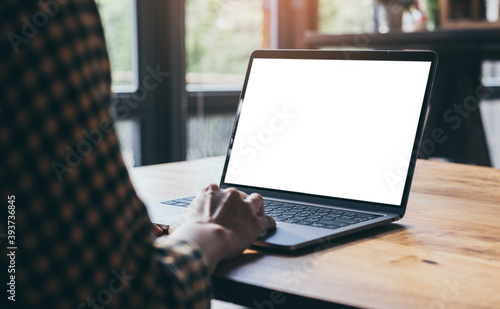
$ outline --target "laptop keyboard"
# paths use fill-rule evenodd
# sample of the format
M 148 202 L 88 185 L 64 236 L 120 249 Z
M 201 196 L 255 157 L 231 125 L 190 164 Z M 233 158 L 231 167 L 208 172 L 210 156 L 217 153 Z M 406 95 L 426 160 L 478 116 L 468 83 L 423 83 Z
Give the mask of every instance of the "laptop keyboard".
M 290 203 L 271 201 L 264 201 L 266 215 L 272 216 L 276 221 L 331 229 L 335 229 L 373 219 L 379 217 L 378 215 L 368 214 L 334 209 L 319 207 Z
M 311 206 L 293 203 L 279 202 L 276 201 L 264 200 L 265 214 L 273 217 L 276 221 L 281 222 L 303 225 L 331 229 L 335 229 L 355 224 L 380 217 L 380 215 L 369 214 L 342 210 Z M 184 198 L 166 201 L 162 202 L 163 204 L 186 207 L 190 204 L 195 197 L 193 196 Z
M 189 196 L 191 197 L 187 197 L 173 200 L 171 200 L 160 202 L 163 204 L 176 206 L 185 207 L 189 206 L 192 201 L 194 200 L 195 196 Z

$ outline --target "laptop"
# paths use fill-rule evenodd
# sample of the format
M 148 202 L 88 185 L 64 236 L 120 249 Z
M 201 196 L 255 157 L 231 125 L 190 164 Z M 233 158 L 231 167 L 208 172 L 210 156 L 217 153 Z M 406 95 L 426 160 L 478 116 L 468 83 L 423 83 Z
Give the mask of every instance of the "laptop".
M 259 193 L 264 197 L 266 213 L 274 217 L 278 227 L 262 236 L 252 245 L 283 250 L 294 250 L 337 237 L 396 221 L 404 217 L 437 62 L 437 54 L 431 51 L 262 50 L 256 50 L 251 55 L 220 182 L 221 188 L 234 187 L 247 193 Z M 184 211 L 194 197 L 186 197 L 147 206 L 153 222 L 168 225 Z

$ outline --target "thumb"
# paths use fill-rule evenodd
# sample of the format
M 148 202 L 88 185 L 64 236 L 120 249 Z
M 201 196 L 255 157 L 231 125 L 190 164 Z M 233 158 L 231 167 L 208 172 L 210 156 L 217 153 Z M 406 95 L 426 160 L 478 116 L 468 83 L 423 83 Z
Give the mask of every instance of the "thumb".
M 261 216 L 260 218 L 259 216 L 261 227 L 261 232 L 263 232 L 270 229 L 276 228 L 276 222 L 272 217 L 268 216 Z

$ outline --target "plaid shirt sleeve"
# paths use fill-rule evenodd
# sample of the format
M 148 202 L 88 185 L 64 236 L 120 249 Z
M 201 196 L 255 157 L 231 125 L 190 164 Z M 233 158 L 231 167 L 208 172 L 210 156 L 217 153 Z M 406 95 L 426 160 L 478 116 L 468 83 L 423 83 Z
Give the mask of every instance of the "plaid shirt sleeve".
M 200 249 L 194 244 L 172 240 L 165 236 L 155 240 L 151 232 L 151 224 L 145 207 L 134 191 L 124 164 L 108 110 L 111 99 L 110 67 L 100 19 L 94 0 L 42 0 L 36 1 L 2 0 L 0 7 L 0 118 L 0 197 L 5 205 L 8 196 L 15 197 L 16 292 L 14 305 L 24 308 L 208 308 L 212 294 L 208 264 Z M 5 235 L 7 221 L 0 221 L 1 234 Z M 2 238 L 2 259 L 7 263 L 4 243 Z M 1 297 L 3 301 L 7 299 L 8 294 Z

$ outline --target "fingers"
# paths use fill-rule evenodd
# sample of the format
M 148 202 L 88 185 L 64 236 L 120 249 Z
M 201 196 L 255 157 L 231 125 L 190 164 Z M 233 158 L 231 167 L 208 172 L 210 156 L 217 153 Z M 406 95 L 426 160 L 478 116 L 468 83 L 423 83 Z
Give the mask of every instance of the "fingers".
M 242 203 L 248 205 L 253 215 L 257 216 L 256 217 L 254 222 L 258 222 L 261 231 L 263 231 L 276 227 L 276 221 L 271 217 L 265 216 L 264 203 L 263 197 L 259 194 L 255 193 L 248 195 L 245 193 L 234 188 L 230 188 L 222 189 L 218 186 L 214 184 L 211 184 L 204 189 L 204 193 L 212 193 L 223 192 L 227 197 L 226 201 L 230 203 L 229 204 L 234 206 Z
M 159 236 L 163 233 L 163 229 L 156 225 L 157 224 L 152 224 L 153 226 L 153 233 L 155 236 Z
M 264 202 L 262 196 L 259 194 L 253 193 L 244 200 L 249 203 L 255 214 L 259 216 L 263 216 L 265 214 L 264 211 Z
M 227 188 L 222 190 L 229 195 L 233 194 L 237 194 L 236 193 L 240 196 L 242 200 L 244 200 L 248 197 L 246 193 L 241 191 L 234 188 Z
M 209 184 L 209 185 L 205 187 L 202 191 L 202 193 L 206 193 L 217 192 L 221 190 L 219 186 L 215 184 Z
M 274 228 L 276 228 L 276 222 L 272 217 L 268 216 L 263 216 L 259 218 L 261 218 L 261 222 L 262 230 L 263 231 Z
M 264 205 L 264 201 L 262 196 L 259 194 L 254 193 L 249 196 L 246 200 L 254 211 L 254 212 L 257 216 L 258 217 L 261 229 L 262 232 L 266 230 L 271 229 L 276 227 L 276 223 L 274 219 L 272 217 L 268 216 L 265 215 Z
M 240 192 L 241 198 L 242 196 L 243 201 L 247 203 L 254 214 L 261 219 L 266 217 L 265 215 L 264 202 L 263 198 L 260 194 L 254 193 L 250 194 L 247 197 L 245 193 L 241 194 L 242 192 L 235 189 L 230 189 L 230 191 L 226 191 L 230 194 L 236 195 L 235 191 Z M 263 224 L 266 228 L 271 228 L 276 226 L 275 220 L 268 216 L 267 219 L 263 220 L 264 224 Z

